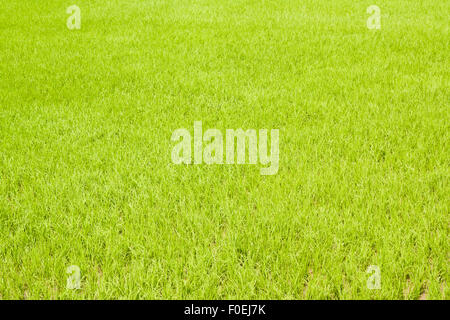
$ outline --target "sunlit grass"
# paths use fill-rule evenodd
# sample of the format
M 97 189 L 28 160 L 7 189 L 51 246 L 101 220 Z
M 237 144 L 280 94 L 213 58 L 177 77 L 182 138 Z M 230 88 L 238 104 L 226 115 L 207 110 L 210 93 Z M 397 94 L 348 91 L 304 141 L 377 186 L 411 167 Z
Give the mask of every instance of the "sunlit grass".
M 449 68 L 448 1 L 376 1 L 382 13 L 381 30 L 368 30 L 366 8 L 375 1 L 287 1 L 202 0 L 140 1 L 136 0 L 106 1 L 36 1 L 0 0 L 0 298 L 35 299 L 39 298 L 256 299 L 449 299 Z M 192 129 L 195 120 L 203 121 L 203 128 L 280 129 L 280 166 L 276 176 L 262 176 L 255 165 L 172 165 L 170 134 L 177 128 Z M 68 30 L 66 8 L 74 3 L 81 8 L 82 30 Z M 81 267 L 81 290 L 66 290 L 67 266 Z M 369 290 L 366 285 L 369 265 L 378 265 L 381 271 L 381 290 Z

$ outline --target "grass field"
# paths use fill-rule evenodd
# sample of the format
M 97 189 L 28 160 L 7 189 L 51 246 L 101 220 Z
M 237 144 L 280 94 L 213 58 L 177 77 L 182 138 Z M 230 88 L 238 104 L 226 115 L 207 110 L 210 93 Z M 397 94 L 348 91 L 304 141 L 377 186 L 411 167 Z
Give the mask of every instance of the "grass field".
M 0 0 L 0 299 L 436 299 L 449 299 L 450 164 L 449 23 L 450 1 L 352 0 L 154 0 L 69 0 Z M 280 129 L 280 160 L 278 174 L 263 176 L 256 165 L 173 165 L 171 133 L 179 127 L 192 131 L 194 121 L 202 121 L 204 129 Z M 374 3 L 381 8 L 381 30 L 368 30 L 366 8 Z M 68 30 L 66 8 L 75 3 L 81 10 L 81 30 Z M 73 264 L 81 269 L 81 289 L 68 290 L 66 269 Z M 367 287 L 369 265 L 379 266 L 382 288 L 373 291 Z

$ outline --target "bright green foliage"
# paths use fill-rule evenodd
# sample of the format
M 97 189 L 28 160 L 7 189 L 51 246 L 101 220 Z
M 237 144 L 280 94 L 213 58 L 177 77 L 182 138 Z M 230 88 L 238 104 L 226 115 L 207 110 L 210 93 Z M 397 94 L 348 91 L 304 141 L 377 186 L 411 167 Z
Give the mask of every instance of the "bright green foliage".
M 297 0 L 38 0 L 0 0 L 0 299 L 41 299 L 230 299 L 449 299 L 450 162 L 449 25 L 450 1 L 446 0 Z M 262 177 L 256 165 L 173 165 L 171 133 L 178 128 L 192 129 L 195 120 L 202 121 L 204 129 L 280 129 L 280 163 L 277 175 Z M 81 267 L 81 290 L 66 290 L 67 269 L 71 264 Z M 374 3 L 381 8 L 381 30 L 368 30 L 366 8 Z M 66 8 L 73 4 L 81 7 L 81 30 L 68 30 Z M 378 265 L 381 271 L 381 290 L 369 290 L 366 285 L 369 265 Z

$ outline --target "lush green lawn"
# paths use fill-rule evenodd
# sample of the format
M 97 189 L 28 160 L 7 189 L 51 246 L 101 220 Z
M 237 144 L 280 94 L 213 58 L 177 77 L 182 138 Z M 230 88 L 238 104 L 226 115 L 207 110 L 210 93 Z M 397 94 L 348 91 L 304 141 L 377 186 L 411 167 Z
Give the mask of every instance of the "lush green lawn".
M 0 299 L 75 298 L 226 299 L 230 298 L 331 299 L 449 299 L 450 162 L 449 23 L 450 1 L 355 0 L 183 0 L 47 1 L 0 0 Z M 262 176 L 257 165 L 176 165 L 171 162 L 172 132 L 178 128 L 192 129 L 194 121 L 203 121 L 203 128 L 280 129 L 280 163 L 277 175 Z M 81 8 L 82 30 L 68 30 L 66 8 L 74 3 Z M 66 268 L 73 264 L 81 268 L 81 290 L 66 289 Z M 368 30 L 366 8 L 374 3 L 381 8 L 381 30 Z M 367 289 L 368 266 L 377 265 L 381 271 L 381 290 Z

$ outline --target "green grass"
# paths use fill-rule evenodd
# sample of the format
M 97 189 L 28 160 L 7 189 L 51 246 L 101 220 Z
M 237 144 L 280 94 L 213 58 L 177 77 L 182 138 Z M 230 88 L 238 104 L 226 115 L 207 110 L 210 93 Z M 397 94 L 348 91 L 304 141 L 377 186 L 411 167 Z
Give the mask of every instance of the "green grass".
M 46 1 L 0 0 L 0 299 L 233 299 L 449 299 L 450 221 L 449 217 L 450 189 L 449 1 L 353 0 L 318 1 L 308 0 L 184 0 Z M 170 134 L 177 128 L 192 129 L 195 120 L 203 121 L 203 129 L 280 129 L 280 162 L 278 175 L 260 176 L 259 165 L 172 165 Z M 366 28 L 366 8 L 374 3 L 382 9 L 381 30 Z M 66 8 L 74 3 L 81 8 L 82 30 L 68 30 Z M 67 266 L 81 267 L 81 290 L 66 290 Z M 368 265 L 378 265 L 381 271 L 381 290 L 369 290 L 366 286 Z

